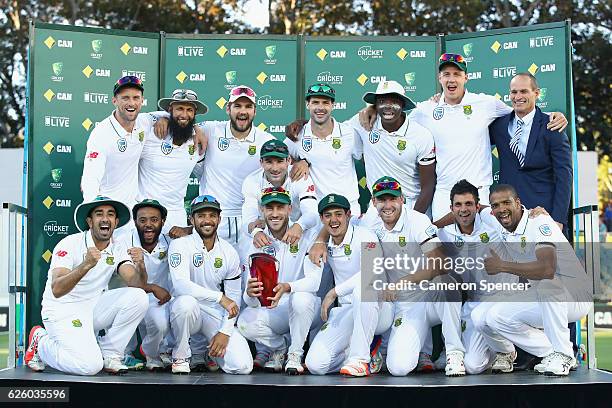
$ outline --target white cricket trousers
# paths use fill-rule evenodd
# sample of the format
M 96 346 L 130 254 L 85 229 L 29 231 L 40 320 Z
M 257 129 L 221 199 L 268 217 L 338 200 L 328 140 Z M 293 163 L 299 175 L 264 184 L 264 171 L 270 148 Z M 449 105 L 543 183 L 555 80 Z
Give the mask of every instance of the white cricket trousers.
M 436 221 L 451 212 L 450 207 L 451 203 L 450 196 L 450 189 L 442 188 L 436 186 L 431 206 L 432 220 Z M 481 204 L 489 205 L 489 200 L 490 186 L 478 186 L 479 202 Z
M 431 327 L 442 323 L 442 334 L 444 338 L 447 353 L 451 351 L 459 351 L 466 353 L 461 340 L 460 312 L 461 308 L 461 302 L 395 302 L 395 314 L 390 335 L 386 362 L 389 373 L 395 376 L 405 376 L 417 367 L 419 353 L 423 347 L 427 338 L 431 333 Z
M 247 339 L 264 346 L 271 350 L 278 350 L 286 348 L 285 339 L 285 334 L 290 333 L 290 344 L 287 352 L 303 355 L 303 347 L 316 314 L 319 313 L 321 300 L 312 293 L 304 292 L 296 292 L 284 295 L 280 303 L 277 307 L 270 309 L 263 307 L 248 307 L 241 311 L 238 321 L 238 328 L 241 334 Z
M 490 348 L 495 352 L 506 353 L 514 351 L 516 346 L 535 356 L 543 357 L 555 351 L 570 356 L 574 355 L 568 324 L 577 321 L 587 314 L 593 303 L 588 302 L 558 302 L 544 301 L 542 302 L 511 302 L 497 303 L 490 308 L 487 313 L 479 316 L 472 314 L 476 328 L 481 332 Z
M 251 238 L 242 231 L 242 216 L 223 216 L 222 212 L 222 218 L 218 230 L 219 236 L 228 242 L 235 248 L 239 255 L 242 254 L 247 246 L 243 241 Z
M 164 340 L 170 331 L 170 305 L 172 300 L 162 305 L 157 304 L 159 301 L 152 293 L 148 294 L 149 308 L 140 326 L 145 329 L 140 331 L 143 340 L 141 346 L 145 355 L 155 359 L 159 359 L 160 349 Z
M 108 357 L 123 358 L 125 348 L 138 325 L 145 315 L 149 306 L 148 296 L 142 289 L 127 287 L 104 292 L 99 298 L 88 302 L 63 304 L 43 309 L 41 313 L 43 322 L 49 335 L 41 338 L 38 348 L 38 352 L 44 363 L 64 373 L 80 375 L 96 375 L 103 367 L 103 359 Z M 97 335 L 100 330 L 104 330 L 106 334 L 97 339 Z
M 179 208 L 181 209 L 168 210 L 167 216 L 163 227 L 162 228 L 162 234 L 168 234 L 171 228 L 175 226 L 180 227 L 187 227 L 187 214 L 184 208 Z
M 496 304 L 495 302 L 488 302 L 468 301 L 463 304 L 461 311 L 462 327 L 462 340 L 465 347 L 464 364 L 467 374 L 480 374 L 489 368 L 492 364 L 495 358 L 495 352 L 490 349 L 484 337 L 476 327 L 473 320 L 475 315 L 477 321 L 481 321 L 483 315 L 485 315 L 492 306 Z
M 170 308 L 170 316 L 171 326 L 176 343 L 172 353 L 174 359 L 186 359 L 192 356 L 189 344 L 190 337 L 198 333 L 203 335 L 209 344 L 222 326 L 223 320 L 227 318 L 227 313 L 222 309 L 215 307 L 212 303 L 208 305 L 200 304 L 193 296 L 181 295 L 174 300 Z M 231 374 L 249 374 L 253 367 L 253 359 L 247 342 L 238 330 L 234 330 L 230 337 L 224 357 L 217 357 L 213 358 L 224 372 Z
M 332 308 L 328 317 L 328 321 L 323 325 L 310 346 L 305 362 L 311 374 L 322 375 L 334 372 L 338 372 L 345 363 L 349 362 L 349 358 L 370 363 L 370 345 L 374 334 L 381 334 L 388 329 L 390 323 L 379 319 L 381 307 L 387 307 L 384 303 L 372 302 L 360 302 L 360 295 L 361 287 L 357 286 L 353 291 L 351 304 L 344 304 L 339 307 Z

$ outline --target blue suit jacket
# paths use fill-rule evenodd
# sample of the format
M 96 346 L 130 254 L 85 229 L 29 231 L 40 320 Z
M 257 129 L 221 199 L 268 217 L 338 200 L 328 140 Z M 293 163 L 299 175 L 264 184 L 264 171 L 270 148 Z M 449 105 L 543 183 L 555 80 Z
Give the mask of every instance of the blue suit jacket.
M 492 144 L 496 144 L 500 162 L 500 183 L 513 185 L 517 191 L 522 203 L 528 208 L 540 206 L 546 209 L 555 221 L 567 225 L 571 194 L 572 178 L 572 166 L 570 145 L 566 134 L 548 130 L 546 126 L 549 121 L 549 116 L 543 113 L 537 106 L 533 121 L 526 150 L 524 166 L 521 168 L 515 154 L 510 149 L 509 145 L 511 137 L 508 131 L 509 122 L 514 120 L 514 112 L 496 119 L 488 128 Z

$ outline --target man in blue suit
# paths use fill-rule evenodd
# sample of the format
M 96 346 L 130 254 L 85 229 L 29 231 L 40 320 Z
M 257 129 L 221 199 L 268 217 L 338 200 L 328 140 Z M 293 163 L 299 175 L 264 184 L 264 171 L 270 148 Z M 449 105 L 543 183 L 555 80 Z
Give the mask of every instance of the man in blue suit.
M 528 73 L 519 73 L 513 77 L 510 83 L 510 97 L 514 112 L 498 118 L 488 127 L 492 144 L 496 144 L 500 162 L 500 183 L 513 185 L 527 208 L 544 207 L 556 222 L 562 231 L 567 235 L 566 229 L 571 196 L 572 172 L 571 151 L 569 142 L 566 134 L 548 130 L 546 125 L 549 121 L 548 115 L 542 112 L 536 105 L 540 91 L 535 77 Z

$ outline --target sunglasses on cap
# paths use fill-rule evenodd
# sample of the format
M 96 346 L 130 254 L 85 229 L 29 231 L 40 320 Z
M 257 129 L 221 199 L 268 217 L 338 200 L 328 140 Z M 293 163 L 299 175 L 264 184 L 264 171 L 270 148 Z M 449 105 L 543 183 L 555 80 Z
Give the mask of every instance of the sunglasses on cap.
M 276 152 L 284 154 L 288 154 L 288 147 L 285 145 L 275 145 L 267 144 L 269 145 L 264 144 L 261 148 L 261 154 Z
M 311 93 L 322 92 L 326 93 L 335 94 L 335 93 L 334 89 L 327 85 L 323 84 L 317 84 L 310 86 L 307 91 L 307 93 Z
M 114 95 L 115 94 L 116 94 L 120 88 L 127 85 L 131 85 L 140 89 L 143 90 L 144 88 L 142 80 L 136 76 L 131 75 L 127 75 L 122 77 L 118 79 L 113 88 Z
M 251 88 L 247 87 L 235 87 L 237 88 L 233 88 L 230 92 L 230 95 L 235 96 L 246 95 L 250 97 L 256 97 L 256 94 Z
M 262 197 L 271 194 L 276 193 L 285 195 L 289 197 L 290 196 L 289 192 L 282 187 L 268 187 L 262 190 Z
M 210 195 L 200 195 L 192 200 L 191 205 L 192 206 L 193 206 L 200 203 L 205 202 L 217 203 L 218 205 L 218 202 L 215 197 L 214 197 Z
M 373 187 L 373 193 L 385 190 L 401 190 L 401 187 L 398 181 L 390 181 L 388 182 L 382 182 L 376 183 Z
M 440 62 L 451 62 L 464 63 L 466 62 L 463 56 L 459 54 L 448 53 L 444 53 L 439 57 Z
M 182 89 L 178 89 L 173 92 L 172 97 L 172 98 L 177 99 L 181 99 L 190 100 L 194 101 L 197 100 L 197 95 L 194 91 Z

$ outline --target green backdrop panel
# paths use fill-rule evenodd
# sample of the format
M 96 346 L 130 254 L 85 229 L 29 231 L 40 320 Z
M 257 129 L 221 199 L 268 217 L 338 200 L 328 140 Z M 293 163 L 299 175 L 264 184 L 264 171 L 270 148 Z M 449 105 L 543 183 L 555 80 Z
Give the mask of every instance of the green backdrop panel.
M 47 25 L 35 25 L 31 35 L 31 59 L 28 173 L 29 177 L 28 272 L 29 299 L 33 299 L 28 309 L 28 322 L 40 322 L 40 301 L 46 280 L 49 263 L 54 246 L 66 235 L 77 232 L 73 222 L 73 211 L 82 200 L 80 182 L 87 139 L 94 127 L 112 111 L 112 88 L 118 78 L 127 74 L 137 75 L 143 80 L 145 88 L 145 104 L 143 111 L 154 110 L 158 96 L 159 70 L 159 35 Z

